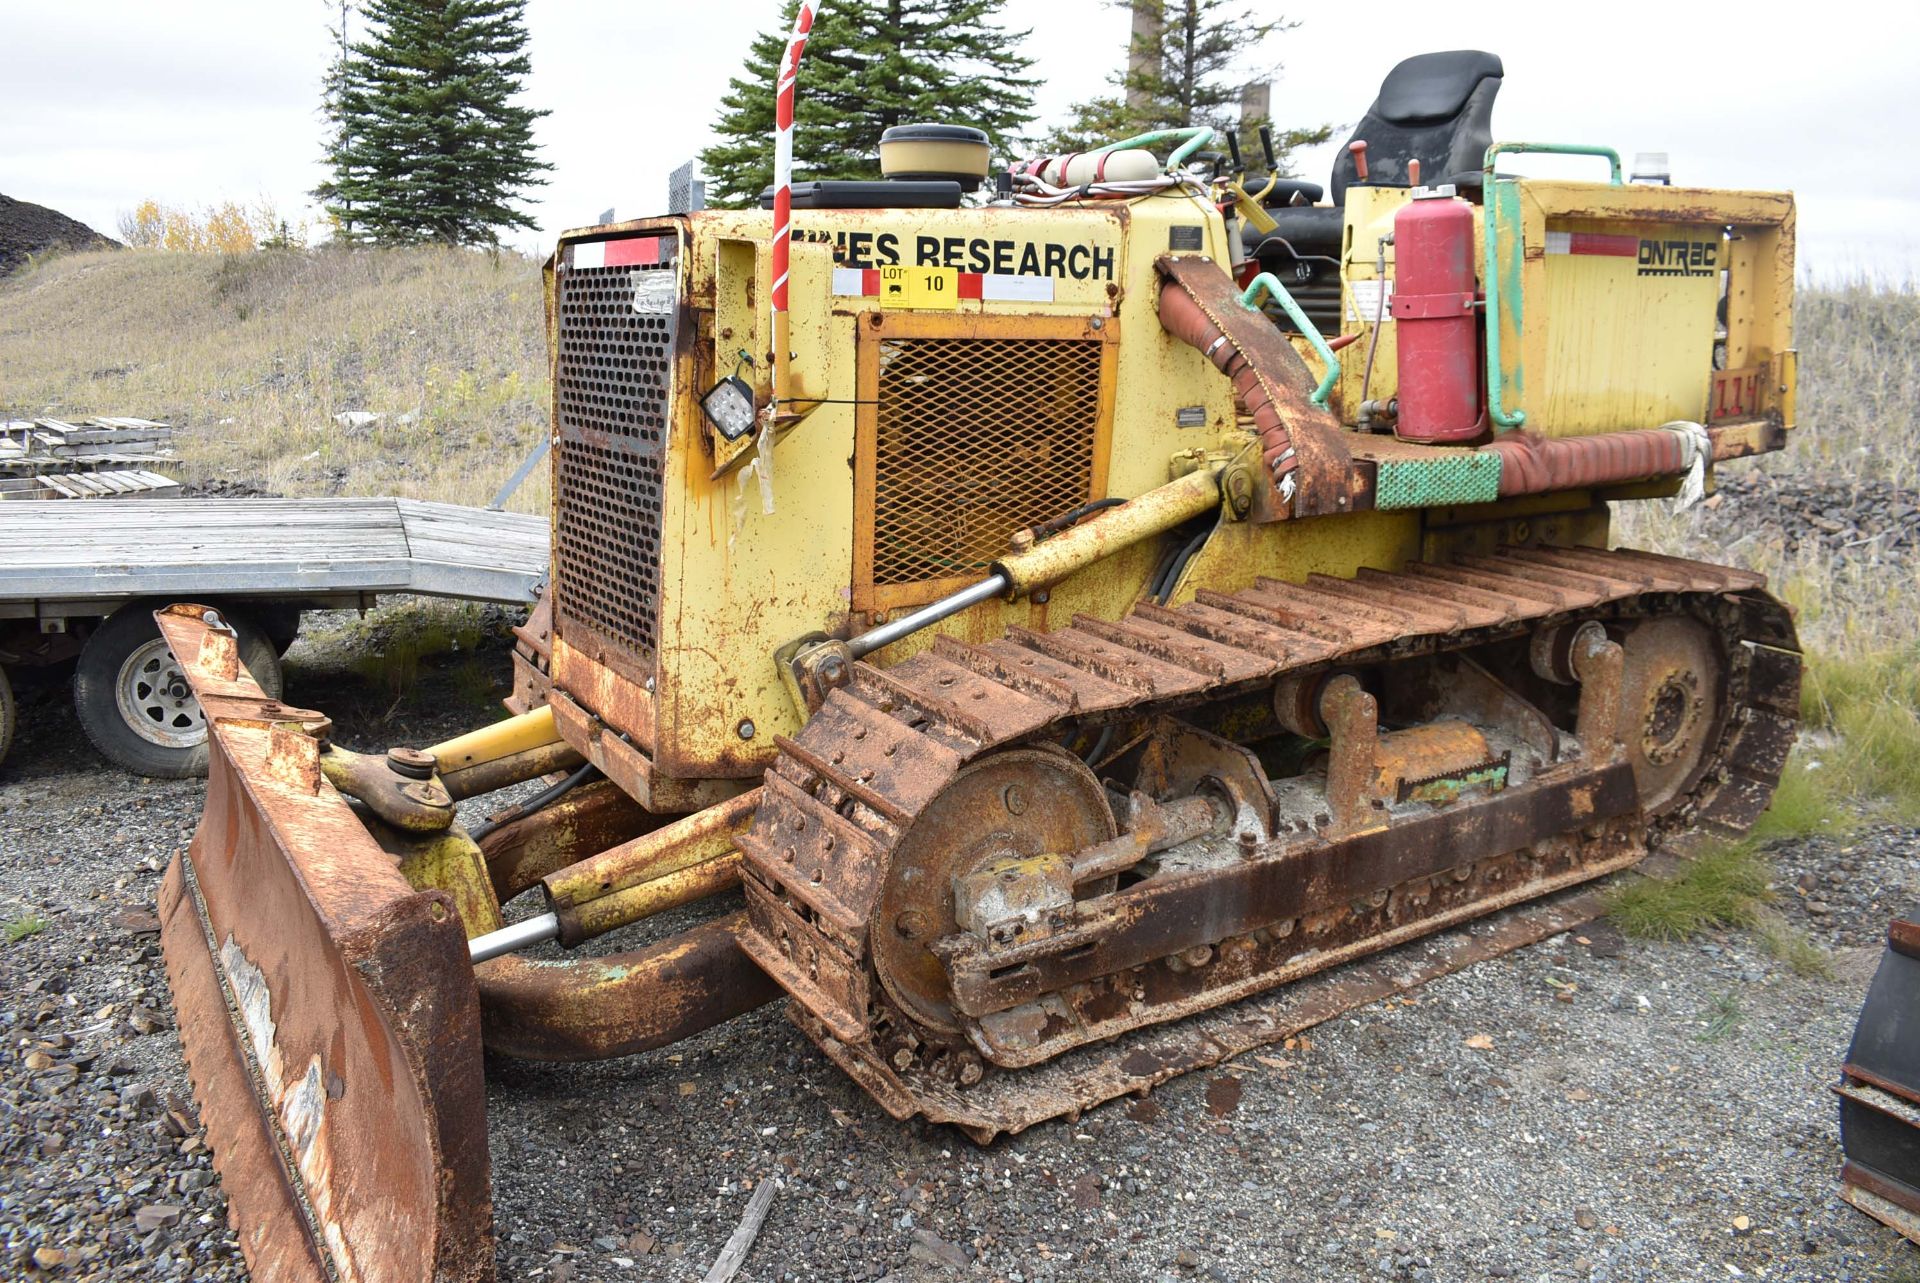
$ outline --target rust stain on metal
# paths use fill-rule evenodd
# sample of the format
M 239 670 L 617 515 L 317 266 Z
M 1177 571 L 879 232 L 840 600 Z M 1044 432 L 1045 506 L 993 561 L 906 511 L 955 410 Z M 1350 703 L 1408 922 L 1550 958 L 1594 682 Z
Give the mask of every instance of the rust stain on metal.
M 480 841 L 498 901 L 504 904 L 539 883 L 542 879 L 585 858 L 631 840 L 677 818 L 648 812 L 611 781 L 603 780 L 582 784 L 532 815 L 520 815 L 518 806 L 496 817 L 501 825 Z
M 1240 305 L 1238 285 L 1220 265 L 1202 257 L 1163 255 L 1154 264 L 1165 281 L 1159 294 L 1161 322 L 1168 332 L 1206 353 L 1234 383 L 1236 393 L 1253 414 L 1269 479 L 1277 486 L 1288 475 L 1298 487 L 1289 512 L 1282 510 L 1275 515 L 1312 516 L 1351 510 L 1353 465 L 1338 422 L 1325 408 L 1311 403 L 1315 380 L 1284 334 L 1261 314 Z
M 309 794 L 318 792 L 321 776 L 319 743 L 296 724 L 276 722 L 271 727 L 266 763 L 269 776 L 283 787 Z
M 585 762 L 578 752 L 562 741 L 472 766 L 440 772 L 440 779 L 453 801 L 481 795 L 557 771 L 573 771 Z
M 549 703 L 554 711 L 555 725 L 567 743 L 644 807 L 662 813 L 689 813 L 719 803 L 752 787 L 749 779 L 668 776 L 657 769 L 648 754 L 620 734 L 611 718 L 606 721 L 569 697 L 571 687 L 549 691 Z M 557 655 L 566 653 L 565 644 L 557 644 Z
M 734 842 L 750 823 L 761 793 L 758 788 L 663 826 L 547 875 L 541 880 L 550 906 L 561 917 L 563 942 L 569 945 L 669 908 L 731 888 L 738 880 Z
M 220 627 L 209 624 L 201 636 L 199 646 L 190 664 L 194 674 L 219 682 L 235 682 L 241 669 L 238 652 L 237 636 L 230 627 Z
M 1378 709 L 1376 700 L 1350 675 L 1341 675 L 1329 683 L 1320 703 L 1331 741 L 1325 795 L 1331 818 L 1330 834 L 1355 833 L 1368 823 L 1374 799 L 1367 790 L 1378 767 Z
M 1703 820 L 1734 826 L 1751 817 L 1783 760 L 1777 687 L 1798 677 L 1785 612 L 1736 572 L 1625 551 L 1505 550 L 1449 566 L 1407 566 L 1384 595 L 1356 596 L 1345 583 L 1260 581 L 1240 594 L 1203 593 L 1180 609 L 1142 608 L 1131 620 L 1009 635 L 979 648 L 953 640 L 876 678 L 861 663 L 781 755 L 742 847 L 750 922 L 742 945 L 794 995 L 793 1018 L 892 1113 L 953 1121 L 980 1138 L 1079 1108 L 1217 1060 L 1220 1046 L 1257 1046 L 1285 1024 L 1243 1019 L 1224 1043 L 1217 1032 L 1236 1001 L 1269 1007 L 1319 973 L 1569 888 L 1642 859 L 1650 843 Z M 1725 769 L 1692 773 L 1686 789 L 1649 808 L 1616 739 L 1623 671 L 1668 672 L 1650 617 L 1675 612 L 1728 663 L 1709 683 L 1726 708 L 1699 737 L 1699 752 Z M 1186 730 L 1166 711 L 1239 693 L 1263 716 L 1330 737 L 1324 785 L 1245 780 L 1231 758 L 1170 748 Z M 1071 816 L 1073 790 L 1027 763 L 947 816 L 941 800 L 1009 754 L 1033 754 L 1036 739 L 1087 745 L 1112 726 L 1100 773 L 1134 792 L 1116 836 L 1021 837 L 1033 807 Z M 1479 648 L 1518 645 L 1571 609 L 1605 627 L 1579 655 L 1585 710 L 1561 708 L 1561 725 L 1472 657 Z M 1496 937 L 1498 951 L 1571 919 L 1544 909 Z M 1355 675 L 1397 664 L 1383 684 L 1401 730 L 1381 734 L 1382 703 Z M 1190 805 L 1194 815 L 1237 816 L 1226 828 L 1169 826 Z M 1151 834 L 1181 828 L 1166 864 Z M 1206 762 L 1174 784 L 1168 762 Z M 1449 959 L 1490 956 L 1478 945 L 1448 948 Z M 1231 661 L 1206 648 L 1231 640 Z M 937 867 L 909 852 L 942 851 Z M 1170 1031 L 1205 1027 L 1203 1042 Z M 1503 728 L 1498 747 L 1480 725 Z
M 1920 1245 L 1920 1202 L 1913 1198 L 1910 1192 L 1893 1182 L 1884 1180 L 1856 1164 L 1848 1163 L 1843 1167 L 1841 1197 L 1853 1206 L 1887 1225 L 1915 1244 Z
M 509 956 L 483 963 L 477 970 L 485 1042 L 490 1049 L 525 1059 L 571 1061 L 634 1054 L 678 1041 L 781 996 L 781 989 L 737 947 L 736 938 L 744 923 L 744 912 L 736 912 L 679 933 L 641 950 L 562 962 L 540 962 Z
M 740 859 L 737 853 L 730 851 L 578 904 L 553 906 L 560 923 L 560 942 L 568 948 L 608 932 L 677 907 L 712 897 L 738 887 L 740 879 Z

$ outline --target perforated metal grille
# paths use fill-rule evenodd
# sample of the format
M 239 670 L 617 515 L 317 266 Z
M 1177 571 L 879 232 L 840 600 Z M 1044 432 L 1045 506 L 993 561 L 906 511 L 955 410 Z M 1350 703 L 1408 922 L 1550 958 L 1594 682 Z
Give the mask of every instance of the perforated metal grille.
M 675 271 L 668 248 L 660 264 L 567 270 L 561 273 L 556 384 L 558 431 L 556 482 L 556 609 L 563 623 L 571 617 L 630 649 L 638 663 L 651 664 L 655 653 L 662 501 L 662 459 L 669 417 L 673 348 L 672 311 L 658 310 L 662 297 L 647 291 L 645 312 L 636 310 L 636 282 L 643 273 Z
M 1096 339 L 885 339 L 878 344 L 879 375 L 874 446 L 873 584 L 895 585 L 977 574 L 1006 550 L 1011 532 L 1059 515 L 1090 500 L 1098 430 L 1102 344 Z
M 1497 454 L 1457 449 L 1435 459 L 1383 460 L 1377 465 L 1375 507 L 1384 510 L 1493 502 L 1498 498 L 1503 459 Z

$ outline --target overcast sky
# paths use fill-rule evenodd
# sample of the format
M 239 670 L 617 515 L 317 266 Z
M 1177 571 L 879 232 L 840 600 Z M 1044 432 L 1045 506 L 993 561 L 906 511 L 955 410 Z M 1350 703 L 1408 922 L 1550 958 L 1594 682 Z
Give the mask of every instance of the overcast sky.
M 1283 11 L 1303 22 L 1248 59 L 1249 70 L 1283 64 L 1273 92 L 1274 116 L 1283 123 L 1356 122 L 1394 62 L 1418 51 L 1476 46 L 1502 55 L 1508 75 L 1494 119 L 1497 138 L 1589 142 L 1670 153 L 1676 182 L 1795 190 L 1800 202 L 1800 265 L 1823 277 L 1860 270 L 1904 279 L 1920 273 L 1920 154 L 1912 142 L 1920 104 L 1920 5 L 1887 3 L 1690 5 L 1553 0 L 1464 4 L 1378 0 L 1365 6 L 1253 4 L 1262 15 Z M 54 207 L 112 235 L 117 214 L 148 196 L 179 206 L 266 196 L 299 213 L 320 177 L 319 81 L 331 50 L 325 30 L 335 6 L 320 0 L 87 0 L 0 0 L 0 193 Z M 536 132 L 554 172 L 531 206 L 541 234 L 515 238 L 530 250 L 614 205 L 623 217 L 659 212 L 669 171 L 708 143 L 719 97 L 742 62 L 751 33 L 777 20 L 777 0 L 531 0 L 528 13 L 534 67 L 527 96 L 550 112 Z M 1096 93 L 1124 54 L 1127 15 L 1093 0 L 1007 0 L 1006 20 L 1041 60 L 1040 120 L 1057 120 L 1072 101 Z M 1303 158 L 1306 176 L 1323 182 L 1333 149 Z

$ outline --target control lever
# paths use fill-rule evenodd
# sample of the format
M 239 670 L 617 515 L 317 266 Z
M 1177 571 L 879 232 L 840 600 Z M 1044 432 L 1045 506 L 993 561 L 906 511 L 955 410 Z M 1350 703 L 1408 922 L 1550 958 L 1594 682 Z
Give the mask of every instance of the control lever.
M 1277 170 L 1271 167 L 1266 186 L 1258 193 L 1248 193 L 1245 184 L 1245 168 L 1239 143 L 1235 132 L 1227 131 L 1225 135 L 1233 162 L 1233 177 L 1226 187 L 1232 197 L 1235 212 L 1263 235 L 1276 229 L 1277 223 L 1266 211 L 1262 203 L 1265 197 L 1270 194 L 1277 182 Z

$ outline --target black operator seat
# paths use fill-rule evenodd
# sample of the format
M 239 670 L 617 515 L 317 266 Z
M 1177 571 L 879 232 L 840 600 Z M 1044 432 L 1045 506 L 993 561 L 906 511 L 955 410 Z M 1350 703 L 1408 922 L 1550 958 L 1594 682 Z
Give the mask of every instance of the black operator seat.
M 1418 159 L 1423 185 L 1453 184 L 1468 199 L 1478 199 L 1485 152 L 1492 141 L 1491 114 L 1504 74 L 1500 57 L 1485 51 L 1459 50 L 1421 54 L 1402 61 L 1388 73 L 1372 106 L 1353 131 L 1351 140 L 1367 142 L 1368 185 L 1408 187 L 1409 162 Z M 1274 238 L 1284 238 L 1298 255 L 1339 256 L 1344 198 L 1348 186 L 1359 181 L 1354 155 L 1344 146 L 1337 155 L 1330 182 L 1331 206 L 1285 205 L 1296 186 L 1317 195 L 1315 185 L 1282 183 L 1270 198 L 1276 205 L 1267 210 L 1280 226 L 1265 236 L 1249 226 L 1242 232 L 1249 251 L 1290 264 L 1294 259 Z
M 1465 196 L 1479 191 L 1486 150 L 1492 143 L 1491 120 L 1492 108 L 1504 76 L 1500 57 L 1484 51 L 1463 50 L 1421 54 L 1402 61 L 1388 74 L 1375 101 L 1354 132 L 1353 140 L 1366 140 L 1371 185 L 1408 186 L 1408 161 L 1418 159 L 1424 185 L 1454 184 Z M 1344 147 L 1335 160 L 1330 192 L 1335 205 L 1342 204 L 1346 187 L 1357 179 L 1354 157 Z

